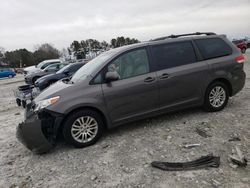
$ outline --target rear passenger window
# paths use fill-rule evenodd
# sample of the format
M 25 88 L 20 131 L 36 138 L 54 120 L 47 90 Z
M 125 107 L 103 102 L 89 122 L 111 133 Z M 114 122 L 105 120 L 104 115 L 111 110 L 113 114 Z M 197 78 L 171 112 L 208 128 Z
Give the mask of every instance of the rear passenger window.
M 180 42 L 176 43 L 170 43 L 162 45 L 153 46 L 152 48 L 152 52 L 157 65 L 157 69 L 165 69 L 174 67 L 188 64 L 196 62 L 196 56 L 191 42 Z
M 208 59 L 225 56 L 228 55 L 232 54 L 232 50 L 231 48 L 226 42 L 219 38 L 211 38 L 209 39 L 199 39 L 195 40 L 195 42 L 200 51 L 202 55 L 205 60 Z

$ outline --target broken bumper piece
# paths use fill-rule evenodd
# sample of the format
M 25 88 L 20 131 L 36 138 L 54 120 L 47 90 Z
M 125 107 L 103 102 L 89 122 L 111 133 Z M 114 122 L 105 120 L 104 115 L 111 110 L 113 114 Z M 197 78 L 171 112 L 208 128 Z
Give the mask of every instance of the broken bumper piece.
M 16 135 L 18 140 L 29 149 L 34 152 L 40 154 L 45 153 L 52 149 L 55 145 L 55 136 L 54 132 L 55 122 L 57 122 L 57 118 L 53 116 L 49 113 L 47 112 L 43 112 L 43 114 L 37 114 L 26 108 L 26 114 L 25 121 L 21 123 L 17 126 Z
M 19 124 L 17 128 L 17 137 L 20 142 L 33 152 L 41 154 L 41 153 L 45 153 L 50 150 L 53 146 L 45 137 L 41 129 L 41 121 L 37 120 L 39 121 L 29 122 L 24 122 Z
M 151 163 L 152 166 L 158 168 L 162 170 L 169 171 L 178 171 L 191 170 L 195 170 L 210 167 L 218 168 L 220 164 L 220 157 L 213 156 L 211 155 L 206 155 L 208 156 L 203 156 L 200 158 L 193 161 L 187 162 L 179 162 L 175 163 L 165 162 L 155 161 Z

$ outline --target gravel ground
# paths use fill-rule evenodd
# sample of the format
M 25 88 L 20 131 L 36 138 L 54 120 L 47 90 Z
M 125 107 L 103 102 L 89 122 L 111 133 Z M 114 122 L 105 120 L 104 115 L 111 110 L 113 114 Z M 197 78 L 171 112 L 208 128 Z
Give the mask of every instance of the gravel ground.
M 131 124 L 122 126 L 107 132 L 98 143 L 87 148 L 77 149 L 71 147 L 67 145 L 62 141 L 54 150 L 47 154 L 43 155 L 35 155 L 18 142 L 15 136 L 15 131 L 17 124 L 23 120 L 23 109 L 16 106 L 12 90 L 23 84 L 23 76 L 19 76 L 13 79 L 4 79 L 0 80 L 0 187 L 114 187 L 190 187 L 250 187 L 250 169 L 249 165 L 245 168 L 233 168 L 228 161 L 228 157 L 232 152 L 232 148 L 237 145 L 242 151 L 248 160 L 250 160 L 250 102 L 250 50 L 247 50 L 246 57 L 245 70 L 247 74 L 247 78 L 245 88 L 235 96 L 229 100 L 228 106 L 222 112 L 212 113 L 208 113 L 204 112 L 200 109 L 190 109 L 141 121 Z M 219 168 L 213 168 L 201 170 L 177 172 L 169 172 L 156 169 L 149 165 L 154 160 L 170 161 L 174 162 L 192 160 L 210 153 L 221 157 L 221 164 Z M 211 137 L 204 138 L 195 131 L 197 127 L 204 129 Z M 228 142 L 228 140 L 232 134 L 239 134 L 241 141 Z M 190 144 L 197 143 L 202 144 L 198 147 L 187 149 L 182 147 L 185 143 Z

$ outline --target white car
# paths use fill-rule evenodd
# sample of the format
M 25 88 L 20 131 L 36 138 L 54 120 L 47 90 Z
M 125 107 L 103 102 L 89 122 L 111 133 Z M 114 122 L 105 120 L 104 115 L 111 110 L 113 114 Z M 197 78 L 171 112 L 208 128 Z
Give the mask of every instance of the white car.
M 45 60 L 41 62 L 37 65 L 33 66 L 31 66 L 24 68 L 24 73 L 25 75 L 41 71 L 42 70 L 48 66 L 52 64 L 58 63 L 62 63 L 63 62 L 59 59 L 51 59 L 49 60 Z

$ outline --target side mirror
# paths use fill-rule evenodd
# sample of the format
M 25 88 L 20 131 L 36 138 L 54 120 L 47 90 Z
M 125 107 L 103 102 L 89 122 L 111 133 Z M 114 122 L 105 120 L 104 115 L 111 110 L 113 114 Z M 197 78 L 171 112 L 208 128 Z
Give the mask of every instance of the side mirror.
M 47 70 L 46 68 L 45 72 L 49 72 L 48 68 Z
M 119 80 L 119 76 L 117 72 L 113 71 L 111 72 L 107 72 L 105 76 L 106 83 L 107 81 L 108 83 L 114 81 Z

